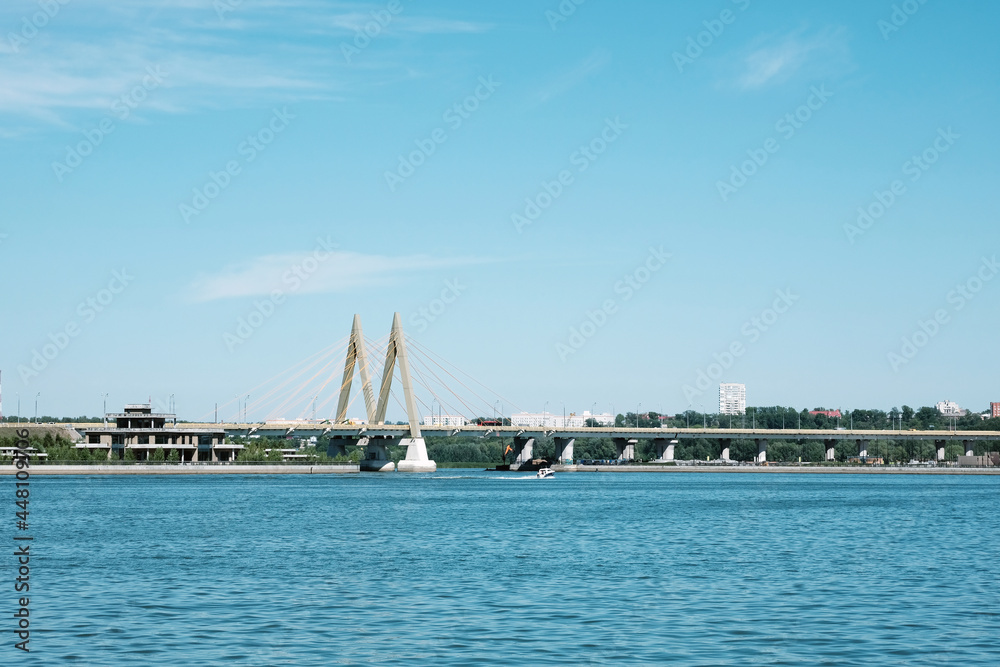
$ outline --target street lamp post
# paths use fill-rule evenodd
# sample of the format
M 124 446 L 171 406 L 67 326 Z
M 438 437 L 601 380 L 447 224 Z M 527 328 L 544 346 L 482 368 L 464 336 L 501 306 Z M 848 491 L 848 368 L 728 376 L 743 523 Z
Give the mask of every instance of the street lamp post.
M 542 425 L 543 427 L 548 425 L 547 422 L 547 406 L 549 401 L 545 401 L 543 406 L 542 421 Z
M 40 392 L 38 392 L 37 394 L 36 392 L 35 406 L 34 423 L 36 423 L 37 425 L 38 409 L 38 399 L 40 396 Z
M 640 402 L 637 407 L 636 416 L 636 428 L 638 428 L 639 420 L 639 411 L 641 408 L 641 402 Z
M 17 399 L 18 411 L 17 409 L 18 417 L 18 424 L 20 424 L 20 399 L 19 392 L 17 392 Z

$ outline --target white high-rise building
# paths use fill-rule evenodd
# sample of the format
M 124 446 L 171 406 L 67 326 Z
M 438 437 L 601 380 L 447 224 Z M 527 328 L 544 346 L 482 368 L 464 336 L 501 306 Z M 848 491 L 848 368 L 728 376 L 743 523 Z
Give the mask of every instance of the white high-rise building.
M 743 414 L 746 409 L 746 390 L 744 384 L 734 383 L 720 383 L 719 398 L 719 413 L 723 415 L 736 415 Z

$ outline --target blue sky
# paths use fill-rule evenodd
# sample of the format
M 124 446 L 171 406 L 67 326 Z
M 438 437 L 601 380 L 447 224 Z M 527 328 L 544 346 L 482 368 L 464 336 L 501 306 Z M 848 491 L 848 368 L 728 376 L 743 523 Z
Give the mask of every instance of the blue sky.
M 995 3 L 891 2 L 563 2 L 374 2 L 158 0 L 11 2 L 0 8 L 1 265 L 4 277 L 2 357 L 4 412 L 31 414 L 36 393 L 43 414 L 97 414 L 105 392 L 110 405 L 172 395 L 182 418 L 196 419 L 348 334 L 353 314 L 360 312 L 368 337 L 383 337 L 398 310 L 409 335 L 524 410 L 656 410 L 715 409 L 718 379 L 747 383 L 749 404 L 848 408 L 930 404 L 948 398 L 979 411 L 1000 398 L 995 348 L 1000 290 L 993 261 L 1000 247 L 997 219 L 998 13 Z M 238 325 L 276 292 L 279 302 L 248 337 L 237 336 Z M 298 415 L 275 415 L 251 400 L 250 418 Z

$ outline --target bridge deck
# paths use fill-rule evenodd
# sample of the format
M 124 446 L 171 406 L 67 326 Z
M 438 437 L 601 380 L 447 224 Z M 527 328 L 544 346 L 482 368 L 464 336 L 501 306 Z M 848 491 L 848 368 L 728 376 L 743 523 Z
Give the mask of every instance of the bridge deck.
M 1000 440 L 1000 431 L 953 431 L 802 429 L 655 428 L 602 427 L 590 428 L 571 428 L 467 425 L 461 426 L 420 426 L 424 436 L 452 436 L 463 435 L 483 437 L 527 437 L 665 439 L 674 440 L 695 438 L 785 440 L 874 440 L 878 439 L 962 441 Z M 293 434 L 299 437 L 328 436 L 355 438 L 363 436 L 376 437 L 406 437 L 409 432 L 408 424 L 356 425 L 290 421 L 261 423 L 178 423 L 176 429 L 224 429 L 229 436 L 252 435 L 279 437 Z M 21 424 L 20 427 L 35 428 L 59 426 L 81 430 L 102 428 L 102 423 Z M 165 431 L 171 430 L 169 424 Z

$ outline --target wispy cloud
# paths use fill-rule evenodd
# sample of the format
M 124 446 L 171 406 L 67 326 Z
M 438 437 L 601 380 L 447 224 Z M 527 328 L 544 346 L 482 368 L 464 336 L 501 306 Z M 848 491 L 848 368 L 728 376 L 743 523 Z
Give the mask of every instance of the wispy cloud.
M 0 111 L 10 115 L 38 119 L 58 125 L 67 125 L 69 114 L 76 110 L 108 110 L 116 99 L 140 85 L 151 67 L 165 74 L 156 92 L 143 101 L 142 111 L 181 112 L 260 99 L 314 98 L 334 95 L 333 86 L 283 72 L 256 57 L 176 54 L 153 50 L 137 44 L 125 44 L 116 49 L 118 63 L 116 67 L 103 67 L 101 61 L 103 55 L 90 46 L 76 45 L 65 48 L 61 60 L 30 60 L 18 69 L 0 69 Z
M 437 35 L 446 34 L 481 33 L 491 29 L 493 25 L 467 21 L 446 19 L 424 16 L 412 16 L 405 13 L 393 16 L 391 22 L 386 24 L 384 30 L 386 34 L 400 33 L 431 34 Z M 366 25 L 375 21 L 371 12 L 365 11 L 353 11 L 331 15 L 322 22 L 333 30 L 352 34 L 358 31 L 363 31 Z
M 424 255 L 393 256 L 365 254 L 344 251 L 329 251 L 324 259 L 317 260 L 313 252 L 266 255 L 227 267 L 216 274 L 199 277 L 189 288 L 189 298 L 197 303 L 230 298 L 269 295 L 273 290 L 292 291 L 299 293 L 333 293 L 362 288 L 392 285 L 417 273 L 435 271 L 452 267 L 487 263 L 491 260 L 471 257 L 461 258 L 441 258 Z
M 757 39 L 741 61 L 741 73 L 738 80 L 739 86 L 744 89 L 755 89 L 786 81 L 805 68 L 829 70 L 835 66 L 841 66 L 847 62 L 849 53 L 846 30 L 831 28 L 814 35 L 806 35 L 806 28 L 801 28 L 789 34 L 765 36 Z
M 136 86 L 148 66 L 162 66 L 171 75 L 142 106 L 141 112 L 184 113 L 209 108 L 239 107 L 321 99 L 340 99 L 359 77 L 358 71 L 347 69 L 331 35 L 347 38 L 373 20 L 371 13 L 382 5 L 357 2 L 330 2 L 315 0 L 218 0 L 232 9 L 220 17 L 211 0 L 122 0 L 112 3 L 77 0 L 88 12 L 61 11 L 27 41 L 14 48 L 6 37 L 0 40 L 0 122 L 10 127 L 28 121 L 73 128 L 75 111 L 108 109 L 113 101 Z M 476 33 L 491 29 L 487 24 L 412 14 L 408 3 L 405 12 L 395 16 L 384 32 L 389 46 L 403 36 Z M 18 26 L 23 16 L 9 6 L 0 8 L 0 22 Z M 410 65 L 399 60 L 394 65 L 403 70 Z
M 545 84 L 536 96 L 536 101 L 543 104 L 554 98 L 566 93 L 580 85 L 593 75 L 604 69 L 612 60 L 611 53 L 603 48 L 594 52 L 571 69 L 560 74 Z
M 426 17 L 406 17 L 400 23 L 401 30 L 422 34 L 446 34 L 481 33 L 491 30 L 493 26 L 489 24 L 458 20 L 451 20 Z

